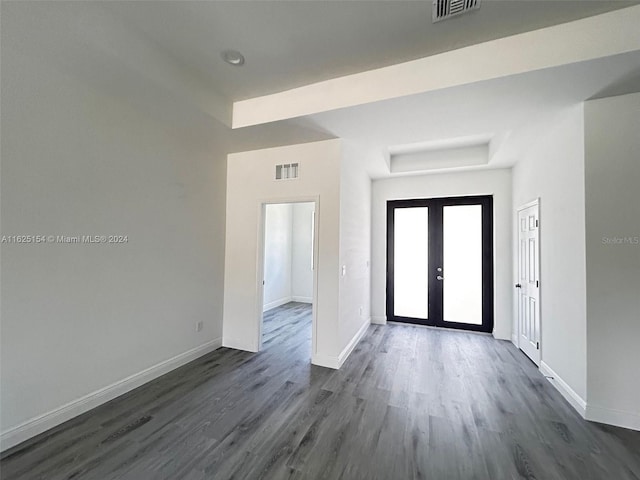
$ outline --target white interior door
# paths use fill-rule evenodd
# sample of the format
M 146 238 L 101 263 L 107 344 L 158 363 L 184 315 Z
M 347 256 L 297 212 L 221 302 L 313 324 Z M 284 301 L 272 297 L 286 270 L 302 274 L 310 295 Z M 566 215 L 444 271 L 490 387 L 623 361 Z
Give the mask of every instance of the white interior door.
M 519 329 L 518 346 L 537 366 L 540 362 L 540 282 L 539 271 L 540 261 L 539 230 L 540 226 L 539 219 L 539 203 L 536 201 L 518 210 L 518 282 L 516 286 L 518 305 L 518 319 Z

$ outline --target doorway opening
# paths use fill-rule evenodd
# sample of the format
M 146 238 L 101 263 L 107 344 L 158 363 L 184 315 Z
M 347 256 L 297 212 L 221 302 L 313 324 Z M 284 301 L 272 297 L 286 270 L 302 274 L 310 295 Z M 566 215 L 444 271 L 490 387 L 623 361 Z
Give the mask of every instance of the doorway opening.
M 266 350 L 275 345 L 287 347 L 287 351 L 296 352 L 305 360 L 311 358 L 315 320 L 316 276 L 316 202 L 289 202 L 263 204 L 263 242 L 261 266 L 261 285 L 262 311 L 260 325 L 260 350 Z
M 461 197 L 388 201 L 387 206 L 387 319 L 393 321 L 492 333 L 494 320 L 493 279 L 493 196 Z

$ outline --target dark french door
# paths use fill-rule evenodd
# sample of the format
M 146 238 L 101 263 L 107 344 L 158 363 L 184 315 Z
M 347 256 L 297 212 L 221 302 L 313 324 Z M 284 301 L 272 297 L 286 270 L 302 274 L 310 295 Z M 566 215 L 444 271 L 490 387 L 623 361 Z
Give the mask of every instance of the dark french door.
M 429 199 L 387 201 L 387 320 L 392 321 L 486 332 L 492 332 L 494 320 L 493 289 L 493 200 L 491 196 L 474 196 Z

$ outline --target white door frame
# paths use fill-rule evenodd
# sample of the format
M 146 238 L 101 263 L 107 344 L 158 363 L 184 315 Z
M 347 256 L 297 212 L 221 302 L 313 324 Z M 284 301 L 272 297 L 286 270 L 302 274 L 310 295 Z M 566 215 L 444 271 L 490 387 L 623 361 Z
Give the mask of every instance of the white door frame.
M 539 320 L 539 353 L 538 366 L 542 359 L 543 346 L 542 337 L 542 320 L 541 316 L 542 288 L 542 283 L 540 280 L 542 275 L 541 268 L 541 236 L 540 234 L 542 226 L 541 215 L 541 199 L 538 197 L 533 200 L 517 208 L 516 213 L 516 247 L 515 252 L 516 278 L 516 283 L 519 283 L 520 279 L 519 277 L 520 271 L 519 245 L 520 227 L 518 220 L 521 211 L 534 206 L 538 206 L 538 223 L 536 233 L 537 256 L 536 261 L 536 266 L 538 273 L 538 289 L 537 316 Z M 521 346 L 520 323 L 519 298 L 519 292 L 515 288 L 515 304 L 517 307 L 517 345 L 519 349 L 523 350 Z M 536 363 L 534 359 L 531 360 Z
M 312 319 L 312 359 L 317 353 L 317 314 L 318 280 L 319 222 L 319 218 L 320 200 L 319 196 L 303 196 L 299 197 L 290 197 L 266 199 L 260 201 L 259 206 L 260 211 L 259 215 L 257 260 L 257 266 L 256 270 L 257 274 L 256 283 L 258 303 L 257 304 L 255 332 L 257 336 L 255 344 L 258 346 L 258 351 L 262 350 L 263 327 L 264 273 L 265 235 L 266 211 L 266 206 L 272 204 L 314 203 L 312 251 L 313 260 Z

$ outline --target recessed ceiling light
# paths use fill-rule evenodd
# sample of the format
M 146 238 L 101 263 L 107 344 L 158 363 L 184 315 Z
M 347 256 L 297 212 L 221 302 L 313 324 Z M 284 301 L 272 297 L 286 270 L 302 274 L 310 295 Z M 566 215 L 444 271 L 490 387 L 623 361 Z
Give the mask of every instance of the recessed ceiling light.
M 245 59 L 243 55 L 239 51 L 233 50 L 224 50 L 221 55 L 224 61 L 229 64 L 235 66 L 241 66 L 245 63 Z

